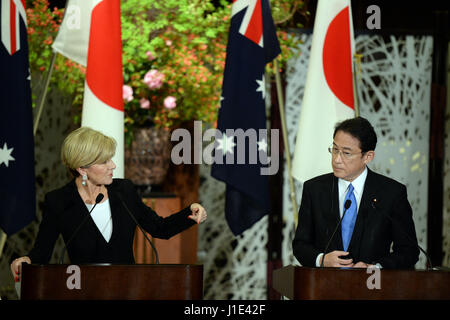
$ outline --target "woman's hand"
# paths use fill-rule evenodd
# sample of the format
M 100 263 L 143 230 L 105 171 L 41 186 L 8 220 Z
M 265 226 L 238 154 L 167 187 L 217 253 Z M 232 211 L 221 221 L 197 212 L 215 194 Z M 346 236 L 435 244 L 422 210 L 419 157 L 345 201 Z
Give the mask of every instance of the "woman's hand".
M 207 216 L 206 210 L 201 205 L 197 203 L 193 203 L 190 207 L 192 214 L 189 216 L 187 217 L 195 221 L 199 224 L 204 221 L 206 220 Z
M 11 271 L 14 278 L 16 282 L 19 281 L 20 276 L 21 272 L 21 265 L 22 263 L 26 263 L 31 264 L 31 261 L 29 257 L 28 256 L 24 256 L 13 260 L 13 262 L 11 264 Z

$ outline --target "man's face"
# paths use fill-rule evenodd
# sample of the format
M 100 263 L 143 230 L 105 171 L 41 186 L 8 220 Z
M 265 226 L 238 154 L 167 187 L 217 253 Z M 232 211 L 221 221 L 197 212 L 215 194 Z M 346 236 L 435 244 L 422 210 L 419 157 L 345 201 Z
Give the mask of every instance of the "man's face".
M 332 149 L 332 166 L 334 175 L 339 178 L 349 181 L 352 181 L 360 175 L 364 171 L 365 167 L 374 157 L 374 151 L 368 151 L 363 154 L 361 149 L 359 140 L 348 133 L 339 130 L 334 137 Z

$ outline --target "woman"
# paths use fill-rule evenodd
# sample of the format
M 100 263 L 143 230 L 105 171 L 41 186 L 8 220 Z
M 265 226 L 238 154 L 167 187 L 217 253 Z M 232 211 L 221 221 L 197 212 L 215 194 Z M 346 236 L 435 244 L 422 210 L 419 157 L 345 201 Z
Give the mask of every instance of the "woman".
M 62 161 L 75 178 L 63 187 L 45 194 L 43 217 L 34 246 L 28 256 L 21 257 L 11 262 L 11 270 L 17 281 L 21 263 L 47 264 L 51 257 L 56 239 L 62 234 L 72 264 L 96 263 L 134 264 L 133 243 L 136 226 L 133 216 L 145 230 L 154 237 L 167 239 L 198 223 L 205 221 L 207 215 L 205 210 L 198 202 L 166 218 L 162 218 L 142 202 L 131 182 L 125 179 L 113 179 L 113 171 L 116 166 L 111 159 L 115 153 L 116 141 L 88 127 L 81 127 L 68 135 L 63 143 L 61 153 Z M 99 201 L 93 209 L 96 199 Z M 90 218 L 86 218 L 91 210 Z

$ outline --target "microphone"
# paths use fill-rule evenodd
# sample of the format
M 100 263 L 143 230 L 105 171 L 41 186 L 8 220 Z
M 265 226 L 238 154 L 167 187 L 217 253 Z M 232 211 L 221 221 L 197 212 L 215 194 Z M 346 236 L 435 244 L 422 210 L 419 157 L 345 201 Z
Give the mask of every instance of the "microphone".
M 153 243 L 148 237 L 146 234 L 146 233 L 138 222 L 134 215 L 131 212 L 127 206 L 118 192 L 116 194 L 120 200 L 127 212 L 139 228 L 151 246 L 154 252 L 155 256 L 156 264 L 159 264 L 159 258 L 158 253 Z
M 376 203 L 377 205 L 377 199 L 375 198 L 373 199 L 372 200 L 372 208 L 373 208 L 378 212 L 380 212 L 386 217 L 394 224 L 396 224 L 399 226 L 399 230 L 405 235 L 408 240 L 416 246 L 417 246 L 420 251 L 426 256 L 429 266 L 430 267 L 426 269 L 429 270 L 433 270 L 431 260 L 429 256 L 425 250 L 421 248 L 421 246 L 409 236 L 403 228 L 400 223 L 399 223 L 387 214 L 385 212 L 377 210 Z
M 345 201 L 344 206 L 344 210 L 343 214 L 338 223 L 333 233 L 326 246 L 323 254 L 322 259 L 320 266 L 322 268 L 324 263 L 324 259 L 328 249 L 334 236 L 342 222 L 343 219 L 348 209 L 350 208 L 352 201 L 348 199 L 348 200 Z
M 58 263 L 62 264 L 63 262 L 65 252 L 70 243 L 76 234 L 77 234 L 81 227 L 87 220 L 90 216 L 92 212 L 98 203 L 99 203 L 103 200 L 104 196 L 102 193 L 99 193 L 96 198 L 95 200 L 95 204 L 94 205 L 89 212 L 88 215 L 86 215 L 78 227 L 74 232 L 67 242 L 65 246 L 63 248 L 62 253 L 61 251 L 60 262 Z

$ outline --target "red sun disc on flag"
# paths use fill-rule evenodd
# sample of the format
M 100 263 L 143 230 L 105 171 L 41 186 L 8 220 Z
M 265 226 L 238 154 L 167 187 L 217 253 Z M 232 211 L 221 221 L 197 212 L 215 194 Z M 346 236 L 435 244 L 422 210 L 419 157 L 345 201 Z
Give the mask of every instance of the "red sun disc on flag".
M 339 13 L 335 17 L 330 24 L 325 37 L 323 51 L 323 68 L 326 81 L 331 90 L 342 103 L 343 103 L 354 110 L 353 89 L 352 66 L 352 61 L 351 38 L 349 24 L 349 8 L 347 7 Z
M 88 84 L 95 96 L 106 104 L 120 111 L 123 111 L 123 104 L 122 87 L 123 83 L 122 68 L 122 50 L 121 37 L 120 14 L 120 3 L 115 1 L 105 0 L 97 5 L 92 12 L 90 40 L 89 41 L 88 64 L 86 77 Z M 120 15 L 118 19 L 110 19 L 109 16 L 114 15 Z M 105 21 L 114 21 L 117 23 L 111 24 L 105 23 Z

